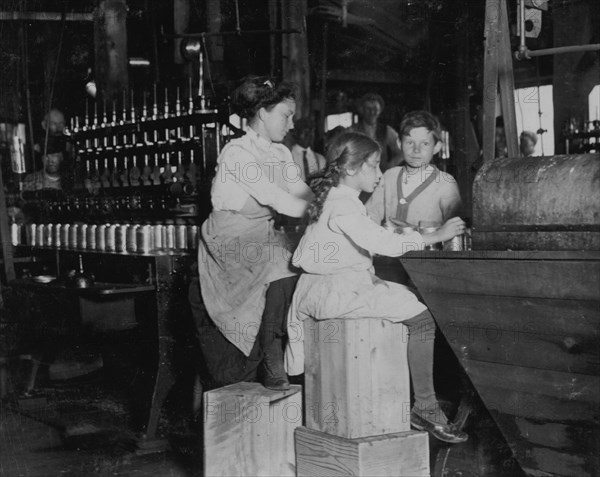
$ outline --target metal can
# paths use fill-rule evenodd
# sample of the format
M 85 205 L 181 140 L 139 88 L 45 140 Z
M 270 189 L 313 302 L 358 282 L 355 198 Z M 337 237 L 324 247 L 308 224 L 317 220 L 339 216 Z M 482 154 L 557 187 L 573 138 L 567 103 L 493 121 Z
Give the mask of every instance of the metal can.
M 160 224 L 156 224 L 152 226 L 152 230 L 154 245 L 155 250 L 161 250 L 164 248 L 166 231 L 164 225 Z
M 89 224 L 87 228 L 86 241 L 88 250 L 95 250 L 96 248 L 96 233 L 97 225 L 93 224 Z
M 142 225 L 137 227 L 136 232 L 136 248 L 138 252 L 145 253 L 149 253 L 153 248 L 153 233 L 151 225 Z
M 101 224 L 96 227 L 96 248 L 94 248 L 98 251 L 105 251 L 106 249 L 106 236 L 105 238 L 107 225 L 103 224 Z
M 36 245 L 40 247 L 41 247 L 45 246 L 45 242 L 44 238 L 45 232 L 45 224 L 38 224 L 36 228 L 35 239 Z
M 132 224 L 127 228 L 126 241 L 126 252 L 137 252 L 137 230 L 140 226 L 137 224 Z
M 14 223 L 12 224 L 11 225 L 11 242 L 13 246 L 16 246 L 21 244 L 22 234 L 22 225 L 20 224 Z
M 52 224 L 46 224 L 43 231 L 44 235 L 44 246 L 48 247 L 52 247 L 53 245 L 53 233 L 54 225 Z
M 461 251 L 465 250 L 465 234 L 455 235 L 451 240 L 444 242 L 443 246 L 443 250 L 448 251 Z
M 54 225 L 53 234 L 53 246 L 56 248 L 60 248 L 61 246 L 62 224 L 56 224 Z
M 69 244 L 69 236 L 71 224 L 63 224 L 60 230 L 60 240 L 61 248 L 66 249 L 68 248 Z
M 87 247 L 87 231 L 88 225 L 86 224 L 80 224 L 77 231 L 77 248 L 80 249 L 86 249 Z
M 77 247 L 77 240 L 78 236 L 79 226 L 78 224 L 71 224 L 70 229 L 69 227 L 68 248 L 71 249 L 76 249 Z
M 431 243 L 433 244 L 425 245 L 423 249 L 424 250 L 428 251 L 435 250 L 442 250 L 443 248 L 443 244 L 441 243 Z M 434 232 L 438 230 L 440 228 L 438 227 L 420 227 L 418 231 L 422 234 L 429 234 Z
M 173 250 L 175 247 L 175 226 L 171 224 L 169 224 L 165 226 L 165 239 L 164 248 L 168 250 Z
M 36 236 L 37 224 L 32 223 L 34 224 L 27 224 L 26 229 L 26 244 L 30 246 L 35 246 L 36 244 Z
M 119 251 L 117 247 L 117 231 L 120 225 L 112 224 L 107 224 L 105 228 L 105 251 Z
M 196 225 L 189 225 L 187 226 L 188 238 L 188 248 L 193 250 L 197 250 L 198 232 L 198 226 Z
M 115 234 L 114 249 L 116 252 L 123 253 L 127 251 L 127 237 L 129 225 L 125 224 L 115 225 Z
M 175 248 L 179 250 L 186 250 L 188 245 L 187 240 L 187 227 L 184 225 L 175 225 Z

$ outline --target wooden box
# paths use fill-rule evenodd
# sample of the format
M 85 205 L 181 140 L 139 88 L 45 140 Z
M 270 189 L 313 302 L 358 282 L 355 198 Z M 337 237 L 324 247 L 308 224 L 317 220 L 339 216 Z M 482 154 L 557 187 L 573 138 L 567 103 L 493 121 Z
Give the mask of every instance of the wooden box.
M 293 385 L 290 390 L 281 392 L 268 390 L 258 383 L 249 383 L 241 382 L 204 393 L 204 475 L 213 477 L 218 476 L 295 476 L 294 429 L 302 424 L 302 399 L 301 386 Z
M 307 428 L 347 438 L 357 438 L 406 431 L 410 430 L 410 390 L 407 357 L 407 328 L 403 324 L 381 319 L 364 318 L 358 319 L 305 320 L 304 326 L 306 424 Z
M 397 476 L 424 477 L 430 475 L 429 460 L 429 438 L 426 432 L 411 431 L 356 439 L 347 439 L 298 426 L 295 432 L 297 477 L 350 476 L 399 477 Z

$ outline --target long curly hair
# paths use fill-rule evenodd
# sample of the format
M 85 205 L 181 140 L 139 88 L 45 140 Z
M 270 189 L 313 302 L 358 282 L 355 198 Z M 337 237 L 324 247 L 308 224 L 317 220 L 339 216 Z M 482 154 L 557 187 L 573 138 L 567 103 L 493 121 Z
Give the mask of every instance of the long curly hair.
M 296 93 L 296 88 L 294 84 L 285 82 L 277 82 L 273 79 L 267 76 L 247 76 L 241 80 L 241 84 L 232 92 L 231 101 L 233 111 L 242 117 L 250 119 L 254 117 L 261 108 L 271 109 L 279 103 L 287 99 L 295 99 Z
M 340 178 L 346 175 L 348 170 L 354 170 L 358 168 L 371 156 L 375 153 L 380 153 L 381 149 L 378 143 L 369 137 L 361 133 L 353 132 L 343 132 L 335 137 L 328 145 L 326 152 L 327 166 L 322 176 L 314 186 L 315 197 L 308 210 L 309 223 L 317 222 L 322 212 L 324 204 L 331 189 L 340 183 Z

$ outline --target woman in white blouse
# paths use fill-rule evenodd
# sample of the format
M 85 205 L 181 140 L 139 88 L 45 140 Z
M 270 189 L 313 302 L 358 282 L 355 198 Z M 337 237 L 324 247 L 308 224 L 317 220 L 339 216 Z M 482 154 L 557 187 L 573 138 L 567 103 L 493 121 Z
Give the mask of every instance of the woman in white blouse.
M 274 229 L 273 220 L 275 213 L 302 218 L 312 197 L 310 189 L 301 179 L 288 148 L 280 143 L 292 127 L 296 107 L 293 86 L 285 83 L 277 83 L 265 77 L 247 77 L 232 95 L 233 107 L 240 116 L 249 118 L 245 136 L 233 140 L 224 147 L 217 161 L 216 173 L 211 190 L 212 212 L 202 226 L 198 260 L 201 295 L 208 314 L 221 333 L 246 358 L 237 360 L 240 370 L 228 370 L 228 381 L 253 380 L 259 364 L 262 360 L 263 384 L 270 389 L 282 390 L 289 389 L 289 383 L 283 365 L 282 339 L 286 329 L 285 317 L 297 279 L 297 272 L 290 267 L 291 252 L 284 234 Z

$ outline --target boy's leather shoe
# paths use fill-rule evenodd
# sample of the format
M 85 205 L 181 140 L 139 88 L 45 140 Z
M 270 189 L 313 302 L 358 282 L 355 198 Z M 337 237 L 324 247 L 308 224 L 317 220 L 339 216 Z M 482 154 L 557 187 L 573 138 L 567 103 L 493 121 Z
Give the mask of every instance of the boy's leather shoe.
M 429 420 L 420 413 L 413 411 L 411 413 L 411 426 L 415 429 L 428 432 L 441 441 L 453 444 L 461 443 L 468 440 L 468 434 L 458 429 L 452 424 L 443 424 Z
M 287 378 L 279 377 L 267 376 L 264 380 L 263 384 L 265 388 L 272 390 L 279 391 L 286 391 L 290 389 L 290 384 Z

